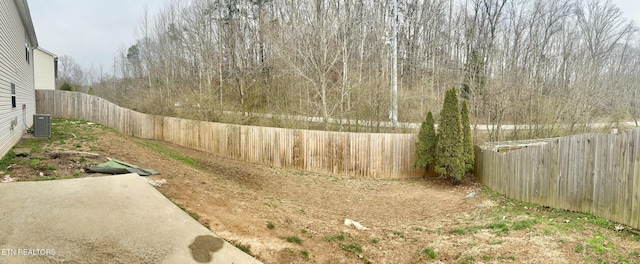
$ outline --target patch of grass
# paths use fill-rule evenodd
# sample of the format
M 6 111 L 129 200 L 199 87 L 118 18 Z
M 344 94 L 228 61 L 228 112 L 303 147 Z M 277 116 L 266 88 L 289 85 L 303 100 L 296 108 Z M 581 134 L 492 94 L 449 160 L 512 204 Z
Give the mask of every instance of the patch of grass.
M 574 248 L 574 252 L 577 253 L 582 253 L 584 251 L 584 247 L 583 244 L 579 243 L 581 244 L 576 244 L 576 246 Z
M 27 148 L 31 149 L 30 153 L 32 154 L 37 153 L 41 153 L 45 144 L 48 143 L 53 142 L 55 141 L 52 141 L 48 138 L 27 138 L 29 139 L 24 139 L 20 141 L 16 144 L 15 148 Z
M 586 244 L 587 242 L 587 247 L 591 249 L 597 254 L 602 254 L 602 253 L 611 251 L 614 247 L 613 243 L 605 236 L 601 233 L 599 233 L 594 236 L 588 239 L 587 238 Z
M 79 158 L 79 162 L 83 163 L 86 162 L 87 162 L 87 160 L 85 156 L 80 156 Z
M 612 229 L 615 227 L 615 223 L 612 222 L 606 219 L 594 217 L 591 219 L 589 219 L 589 222 L 606 229 Z
M 556 228 L 549 226 L 548 226 L 543 229 L 543 234 L 546 236 L 551 236 L 556 233 Z
M 472 256 L 470 256 L 465 258 L 459 263 L 464 264 L 468 264 L 473 262 L 474 260 L 475 262 L 475 258 Z
M 431 260 L 436 259 L 437 255 L 434 249 L 430 247 L 426 247 L 426 248 L 421 249 L 419 253 L 420 255 L 424 255 L 426 258 Z
M 28 162 L 28 166 L 35 169 L 39 169 L 40 167 L 40 160 L 36 159 L 33 159 Z
M 510 260 L 515 261 L 516 258 L 512 255 L 506 257 L 504 256 L 500 256 L 496 258 L 499 260 Z
M 92 151 L 103 151 L 103 149 L 99 147 L 95 146 L 90 146 L 89 150 Z
M 482 258 L 483 261 L 488 261 L 492 259 L 492 257 L 487 255 L 483 255 Z
M 505 221 L 501 220 L 498 221 L 487 225 L 486 224 L 485 228 L 490 229 L 497 235 L 506 234 L 510 233 L 509 232 L 509 227 Z
M 344 234 L 340 233 L 339 235 L 329 236 L 330 237 L 325 237 L 325 241 L 329 242 L 338 241 L 344 241 L 345 239 Z
M 303 250 L 304 251 L 300 251 L 300 253 L 305 260 L 309 260 L 310 259 L 309 254 L 307 251 Z
M 275 224 L 269 221 L 268 221 L 266 225 L 268 229 L 273 229 L 275 228 Z
M 420 231 L 420 232 L 425 230 L 421 227 L 415 227 L 414 230 L 416 231 Z
M 496 241 L 492 241 L 488 244 L 491 245 L 499 245 L 503 244 L 504 241 L 500 240 L 494 240 Z
M 0 170 L 3 170 L 10 165 L 15 163 L 16 159 L 15 154 L 13 151 L 14 150 L 9 150 L 9 151 L 0 161 Z
M 354 244 L 340 244 L 340 248 L 345 251 L 350 252 L 356 254 L 358 254 L 362 252 L 362 249 L 360 245 Z
M 634 263 L 636 262 L 632 262 L 628 259 L 621 256 L 616 256 L 616 257 L 618 261 L 617 263 L 625 264 Z
M 379 239 L 377 238 L 372 238 L 370 241 L 371 244 L 375 244 L 379 243 Z
M 250 245 L 243 244 L 237 241 L 232 241 L 228 241 L 237 248 L 244 252 L 248 254 L 250 254 Z
M 149 140 L 135 140 L 140 144 L 154 151 L 159 154 L 181 162 L 195 168 L 199 168 L 198 163 L 189 157 L 183 155 L 170 149 L 166 146 L 161 143 L 155 141 Z
M 398 231 L 394 231 L 393 234 L 399 237 L 404 239 L 405 237 L 403 233 Z
M 193 218 L 193 219 L 197 221 L 199 220 L 199 216 L 196 214 L 189 211 L 184 207 L 180 204 L 175 202 L 170 199 L 173 203 L 183 211 Z M 168 196 L 167 198 L 169 198 Z M 166 195 L 165 196 L 166 198 Z
M 517 230 L 530 229 L 533 225 L 537 223 L 537 220 L 535 219 L 524 219 L 526 220 L 522 220 L 514 222 L 513 223 L 511 226 L 512 231 L 513 230 Z
M 303 229 L 300 230 L 301 233 L 304 234 L 308 233 L 308 230 L 307 230 L 303 228 Z
M 463 235 L 465 235 L 467 232 L 467 230 L 463 228 L 454 228 L 449 231 L 450 234 Z
M 640 251 L 636 250 L 634 250 L 630 252 L 629 255 L 629 256 L 634 257 L 640 257 Z
M 47 164 L 42 167 L 45 169 L 50 171 L 54 171 L 57 170 L 57 167 L 56 167 L 52 165 Z
M 283 236 L 285 237 L 281 237 L 281 238 L 290 243 L 301 244 L 302 242 L 302 241 L 299 237 L 295 236 Z

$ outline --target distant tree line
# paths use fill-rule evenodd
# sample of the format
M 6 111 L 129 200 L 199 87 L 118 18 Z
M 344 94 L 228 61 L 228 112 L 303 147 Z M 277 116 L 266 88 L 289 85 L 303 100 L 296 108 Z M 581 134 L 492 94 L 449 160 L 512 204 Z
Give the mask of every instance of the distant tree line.
M 113 75 L 94 74 L 92 85 L 96 94 L 122 105 L 146 112 L 206 120 L 220 120 L 224 118 L 223 110 L 287 114 L 380 121 L 387 121 L 390 107 L 390 35 L 392 20 L 390 1 L 323 0 L 301 1 L 270 0 L 170 0 L 160 11 L 142 14 L 138 30 L 138 41 L 118 54 L 112 66 Z M 611 1 L 599 0 L 520 1 L 510 0 L 408 0 L 399 2 L 399 121 L 419 122 L 429 110 L 438 115 L 437 107 L 443 104 L 442 94 L 451 87 L 457 87 L 460 95 L 468 104 L 471 124 L 526 124 L 527 128 L 506 134 L 498 129 L 489 131 L 489 139 L 553 136 L 559 133 L 577 133 L 587 131 L 589 122 L 610 122 L 639 118 L 640 49 L 637 26 L 622 17 L 622 13 Z

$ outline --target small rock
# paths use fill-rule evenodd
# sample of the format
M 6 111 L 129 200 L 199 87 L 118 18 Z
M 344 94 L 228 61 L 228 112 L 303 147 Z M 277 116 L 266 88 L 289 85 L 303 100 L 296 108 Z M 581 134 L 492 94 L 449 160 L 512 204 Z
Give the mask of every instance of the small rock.
M 570 220 L 566 220 L 563 222 L 567 223 L 570 223 Z
M 1 179 L 0 182 L 4 183 L 13 182 L 15 181 L 15 179 L 10 177 L 10 175 L 6 175 L 3 179 L 2 177 L 2 181 Z
M 468 194 L 462 199 L 468 199 L 474 197 L 476 194 L 476 192 L 472 192 Z
M 39 176 L 42 177 L 44 176 L 44 173 L 43 172 L 39 172 Z
M 146 178 L 143 178 L 148 181 L 147 182 L 153 186 L 157 187 L 161 187 L 163 185 L 167 183 L 167 181 L 166 179 L 154 180 Z
M 368 230 L 370 229 L 364 226 L 358 222 L 354 221 L 350 219 L 345 219 L 344 221 L 344 225 L 347 226 L 352 226 L 358 230 Z

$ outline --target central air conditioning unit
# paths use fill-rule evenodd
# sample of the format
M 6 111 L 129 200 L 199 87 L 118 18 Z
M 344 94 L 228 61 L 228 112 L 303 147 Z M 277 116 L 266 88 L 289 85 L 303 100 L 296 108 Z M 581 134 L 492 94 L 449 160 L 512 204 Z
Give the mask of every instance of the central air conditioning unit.
M 33 116 L 34 131 L 33 134 L 34 137 L 50 137 L 51 133 L 51 116 L 48 114 L 37 114 Z

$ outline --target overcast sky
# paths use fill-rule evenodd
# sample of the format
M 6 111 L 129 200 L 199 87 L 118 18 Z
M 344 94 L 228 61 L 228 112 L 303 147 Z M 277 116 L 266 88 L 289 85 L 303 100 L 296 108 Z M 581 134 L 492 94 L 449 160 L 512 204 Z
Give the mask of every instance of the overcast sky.
M 73 57 L 77 63 L 87 68 L 93 65 L 97 67 L 102 64 L 107 72 L 111 72 L 114 57 L 121 48 L 127 48 L 136 42 L 136 29 L 146 6 L 152 15 L 163 6 L 164 0 L 28 0 L 30 11 L 36 32 L 39 46 L 59 56 L 66 55 Z
M 66 55 L 73 57 L 77 63 L 88 69 L 93 64 L 97 69 L 102 64 L 105 71 L 110 73 L 114 57 L 120 49 L 127 48 L 136 42 L 136 29 L 146 6 L 152 15 L 163 6 L 164 0 L 28 0 L 29 6 L 40 47 L 59 56 Z M 612 0 L 622 11 L 625 17 L 636 21 L 636 25 L 640 25 L 640 0 Z

